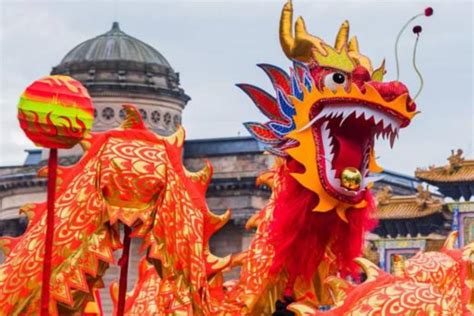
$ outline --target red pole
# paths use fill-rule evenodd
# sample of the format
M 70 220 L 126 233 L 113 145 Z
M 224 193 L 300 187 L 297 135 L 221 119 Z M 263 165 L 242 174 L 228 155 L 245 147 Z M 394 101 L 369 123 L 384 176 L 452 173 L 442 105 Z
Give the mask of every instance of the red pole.
M 131 228 L 124 224 L 124 239 L 123 243 L 124 247 L 123 248 L 122 255 L 118 262 L 121 267 L 120 274 L 119 287 L 119 291 L 117 311 L 117 316 L 123 316 L 125 311 L 125 305 L 127 286 L 128 269 L 129 263 L 130 246 L 131 240 L 130 236 L 131 232 Z
M 42 277 L 41 306 L 41 316 L 49 316 L 50 289 L 51 269 L 54 230 L 54 216 L 56 183 L 56 179 L 58 155 L 57 149 L 51 148 L 49 153 L 48 170 L 47 197 L 47 206 L 46 229 L 45 247 L 43 268 Z

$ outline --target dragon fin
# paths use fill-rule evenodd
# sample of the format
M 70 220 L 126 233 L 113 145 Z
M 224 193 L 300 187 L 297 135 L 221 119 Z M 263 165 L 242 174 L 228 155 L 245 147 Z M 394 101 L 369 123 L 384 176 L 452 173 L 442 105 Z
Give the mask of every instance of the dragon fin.
M 192 181 L 197 187 L 199 191 L 204 196 L 206 192 L 213 174 L 213 169 L 212 165 L 209 160 L 204 161 L 206 164 L 203 169 L 200 170 L 196 172 L 192 172 L 184 168 L 185 173 L 186 177 Z
M 138 129 L 145 130 L 146 128 L 140 113 L 135 106 L 136 105 L 128 104 L 121 105 L 122 106 L 125 112 L 125 117 L 122 123 L 119 128 L 122 129 Z
M 331 296 L 333 299 L 336 306 L 343 303 L 343 302 L 347 296 L 347 293 L 354 287 L 350 283 L 340 278 L 333 276 L 331 276 L 326 279 L 325 283 L 328 287 L 332 295 Z
M 366 282 L 370 282 L 375 280 L 380 276 L 386 273 L 383 271 L 377 266 L 372 262 L 367 259 L 359 257 L 355 259 L 355 261 L 363 270 L 366 274 L 367 278 Z

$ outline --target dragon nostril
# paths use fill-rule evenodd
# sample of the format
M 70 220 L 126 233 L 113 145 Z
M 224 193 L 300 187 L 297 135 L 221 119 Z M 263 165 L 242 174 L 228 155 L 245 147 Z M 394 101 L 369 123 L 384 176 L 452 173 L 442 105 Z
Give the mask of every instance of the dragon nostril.
M 412 112 L 416 111 L 417 107 L 415 102 L 410 98 L 408 98 L 406 104 L 406 108 L 408 112 Z

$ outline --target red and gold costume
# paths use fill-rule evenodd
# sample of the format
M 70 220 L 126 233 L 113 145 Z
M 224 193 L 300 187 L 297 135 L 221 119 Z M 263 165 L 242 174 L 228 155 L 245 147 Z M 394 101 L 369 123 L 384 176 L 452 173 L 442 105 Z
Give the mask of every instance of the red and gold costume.
M 445 249 L 441 252 L 421 254 L 407 261 L 396 276 L 385 274 L 363 259 L 353 260 L 361 255 L 365 232 L 375 225 L 371 217 L 374 205 L 370 191 L 374 174 L 382 171 L 375 163 L 374 139 L 380 136 L 394 142 L 400 129 L 408 126 L 416 112 L 416 106 L 404 84 L 397 81 L 383 82 L 384 63 L 375 70 L 369 58 L 361 54 L 355 37 L 349 38 L 349 25 L 347 21 L 342 24 L 333 46 L 308 33 L 302 18 L 297 19 L 293 30 L 292 5 L 289 1 L 283 8 L 280 25 L 280 40 L 284 53 L 295 63 L 289 74 L 274 66 L 259 65 L 270 78 L 276 93 L 275 97 L 256 87 L 244 84 L 239 85 L 271 121 L 264 124 L 255 122 L 246 123 L 249 132 L 267 146 L 267 150 L 278 157 L 272 170 L 261 175 L 258 181 L 271 187 L 273 192 L 267 206 L 249 220 L 246 227 L 257 229 L 248 251 L 219 258 L 210 253 L 209 238 L 229 220 L 231 211 L 217 217 L 206 205 L 205 194 L 212 175 L 212 168 L 209 164 L 200 172 L 189 172 L 182 165 L 183 128 L 168 138 L 159 137 L 145 127 L 137 110 L 133 106 L 125 105 L 127 116 L 120 129 L 89 135 L 81 143 L 85 151 L 83 158 L 74 166 L 60 169 L 55 206 L 55 224 L 52 266 L 50 315 L 66 315 L 84 311 L 88 303 L 97 304 L 93 291 L 102 285 L 101 279 L 113 260 L 113 252 L 121 248 L 120 225 L 132 227 L 132 237 L 142 238 L 145 254 L 140 264 L 139 279 L 133 291 L 128 294 L 125 310 L 126 315 L 268 315 L 274 312 L 276 302 L 283 297 L 294 302 L 287 307 L 300 315 L 319 315 L 318 305 L 336 305 L 329 315 L 395 315 L 406 313 L 412 315 L 456 315 L 468 310 L 472 284 L 464 284 L 465 276 L 471 276 L 471 247 L 458 251 Z M 0 244 L 7 254 L 5 262 L 0 266 L 0 315 L 34 315 L 39 309 L 45 228 L 45 204 L 25 205 L 21 210 L 30 220 L 26 233 L 18 238 L 1 238 Z M 369 279 L 359 286 L 343 281 L 344 276 L 357 276 L 357 264 L 362 265 Z M 242 266 L 239 280 L 224 282 L 223 271 Z M 117 284 L 110 291 L 117 300 Z

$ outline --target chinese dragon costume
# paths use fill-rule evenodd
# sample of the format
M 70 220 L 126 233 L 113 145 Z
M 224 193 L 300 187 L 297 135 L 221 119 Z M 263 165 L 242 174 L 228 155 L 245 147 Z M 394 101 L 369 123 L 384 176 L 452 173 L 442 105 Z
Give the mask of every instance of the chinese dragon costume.
M 386 274 L 368 260 L 360 258 L 364 244 L 364 234 L 376 224 L 371 215 L 375 207 L 370 190 L 375 174 L 381 171 L 376 162 L 374 144 L 377 137 L 387 138 L 392 146 L 401 128 L 408 126 L 417 112 L 415 103 L 404 84 L 398 81 L 384 82 L 384 62 L 375 70 L 369 58 L 361 54 L 356 36 L 349 39 L 349 25 L 347 21 L 341 25 L 333 46 L 307 32 L 303 19 L 298 17 L 293 28 L 293 6 L 289 1 L 283 8 L 280 24 L 280 42 L 285 55 L 295 63 L 289 74 L 277 67 L 265 64 L 259 65 L 269 77 L 275 90 L 275 96 L 248 84 L 238 85 L 270 120 L 265 123 L 249 122 L 244 124 L 252 135 L 267 146 L 267 151 L 276 156 L 274 167 L 260 176 L 257 182 L 271 187 L 272 194 L 266 207 L 249 219 L 246 228 L 257 230 L 247 251 L 221 258 L 210 253 L 209 240 L 231 217 L 230 210 L 222 215 L 213 214 L 206 204 L 205 194 L 212 175 L 212 166 L 208 163 L 202 171 L 192 172 L 183 168 L 182 153 L 185 132 L 181 126 L 173 136 L 161 137 L 147 130 L 135 106 L 125 104 L 126 117 L 120 128 L 102 133 L 91 133 L 80 143 L 86 153 L 76 165 L 60 168 L 56 190 L 54 243 L 52 259 L 50 315 L 86 314 L 95 301 L 95 289 L 102 287 L 102 276 L 114 261 L 113 252 L 123 247 L 120 237 L 121 226 L 131 229 L 131 238 L 141 238 L 144 255 L 140 263 L 138 280 L 133 291 L 127 294 L 125 315 L 284 315 L 294 313 L 300 315 L 466 315 L 473 311 L 472 245 L 453 250 L 453 234 L 440 252 L 421 253 L 406 261 L 397 260 L 395 275 Z M 19 210 L 30 219 L 26 232 L 18 238 L 1 237 L 0 244 L 7 257 L 0 267 L 0 315 L 35 315 L 39 308 L 44 245 L 46 204 L 27 204 Z M 223 273 L 238 266 L 241 270 L 238 280 L 225 281 Z M 360 266 L 368 278 L 362 283 L 346 281 L 358 279 Z M 118 283 L 111 286 L 112 299 L 117 300 Z M 318 309 L 322 305 L 330 305 L 334 308 L 325 312 Z

